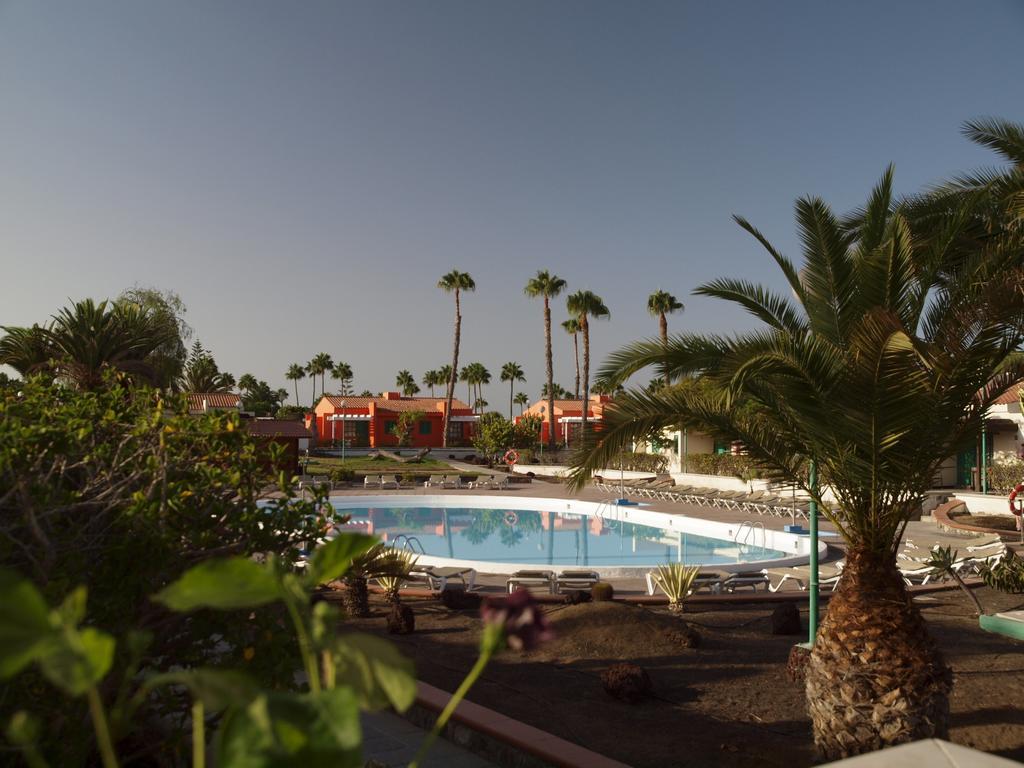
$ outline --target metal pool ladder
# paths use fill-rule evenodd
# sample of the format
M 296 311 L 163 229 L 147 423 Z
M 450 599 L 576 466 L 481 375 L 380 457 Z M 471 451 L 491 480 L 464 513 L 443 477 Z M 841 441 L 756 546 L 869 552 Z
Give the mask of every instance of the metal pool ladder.
M 404 534 L 400 534 L 393 539 L 392 547 L 398 550 L 400 541 L 402 544 L 401 548 L 417 554 L 426 554 L 425 549 L 420 541 L 417 537 Z
M 759 521 L 744 521 L 738 529 L 733 541 L 740 546 L 748 546 L 756 549 L 757 543 L 755 532 L 759 529 L 761 533 L 760 548 L 763 553 L 766 549 L 766 530 L 763 522 Z M 753 543 L 749 540 L 754 537 Z M 741 534 L 743 537 L 741 541 Z

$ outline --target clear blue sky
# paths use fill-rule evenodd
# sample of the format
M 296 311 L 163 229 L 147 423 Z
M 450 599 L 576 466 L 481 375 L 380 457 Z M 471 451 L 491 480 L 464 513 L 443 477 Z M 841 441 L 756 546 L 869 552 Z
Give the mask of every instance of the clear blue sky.
M 791 206 L 798 195 L 817 194 L 842 210 L 856 206 L 890 161 L 902 193 L 995 159 L 959 136 L 962 121 L 987 114 L 1024 122 L 1024 4 L 1017 2 L 478 2 L 46 2 L 0 2 L 0 326 L 40 323 L 70 299 L 110 297 L 135 284 L 177 291 L 188 306 L 187 320 L 226 371 L 255 374 L 283 387 L 286 367 L 323 350 L 353 365 L 356 389 L 390 389 L 401 367 L 417 375 L 450 360 L 453 305 L 434 285 L 452 267 L 471 272 L 479 288 L 464 301 L 462 362 L 481 361 L 496 375 L 508 359 L 525 366 L 531 398 L 543 381 L 542 307 L 521 292 L 526 280 L 542 267 L 603 296 L 613 315 L 593 330 L 595 363 L 619 345 L 657 333 L 644 305 L 650 292 L 665 288 L 687 304 L 670 329 L 727 331 L 748 325 L 735 309 L 688 295 L 696 285 L 721 275 L 779 284 L 769 259 L 729 218 L 743 213 L 789 255 L 798 256 Z M 571 341 L 556 334 L 556 381 L 572 385 Z M 495 408 L 507 402 L 507 388 L 494 384 L 485 395 Z

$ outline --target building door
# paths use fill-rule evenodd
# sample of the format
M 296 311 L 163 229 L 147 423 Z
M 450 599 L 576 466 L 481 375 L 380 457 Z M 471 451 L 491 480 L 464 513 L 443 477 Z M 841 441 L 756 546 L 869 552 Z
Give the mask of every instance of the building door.
M 370 425 L 368 421 L 359 421 L 352 424 L 354 436 L 353 437 L 353 447 L 365 447 L 369 446 L 369 431 Z
M 978 465 L 978 446 L 976 445 L 965 450 L 957 455 L 957 487 L 973 488 L 974 478 L 974 471 Z M 990 432 L 986 437 L 986 466 L 991 467 L 994 454 L 993 437 Z

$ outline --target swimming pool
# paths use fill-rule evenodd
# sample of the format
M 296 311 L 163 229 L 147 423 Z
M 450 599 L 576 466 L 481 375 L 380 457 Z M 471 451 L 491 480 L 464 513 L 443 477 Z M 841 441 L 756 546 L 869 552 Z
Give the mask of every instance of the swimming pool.
M 561 499 L 478 496 L 382 495 L 354 497 L 336 497 L 330 501 L 338 512 L 352 516 L 347 528 L 374 534 L 392 546 L 414 550 L 425 564 L 471 566 L 482 572 L 505 573 L 527 569 L 571 567 L 586 567 L 607 576 L 638 576 L 659 564 L 675 561 L 730 571 L 801 564 L 809 560 L 810 546 L 808 537 L 768 530 L 758 523 L 730 524 L 658 512 L 647 508 Z

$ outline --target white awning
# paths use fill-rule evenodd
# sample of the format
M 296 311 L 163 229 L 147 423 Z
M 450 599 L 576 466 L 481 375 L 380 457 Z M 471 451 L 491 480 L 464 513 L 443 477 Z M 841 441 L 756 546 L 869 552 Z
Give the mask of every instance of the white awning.
M 346 421 L 351 420 L 370 420 L 371 416 L 368 414 L 334 414 L 326 416 L 326 421 L 333 421 L 342 420 Z
M 477 415 L 468 416 L 464 415 L 454 415 L 450 417 L 450 422 L 476 422 L 481 418 Z
M 558 423 L 582 423 L 582 417 L 576 416 L 572 416 L 570 417 L 561 417 L 558 419 Z M 602 416 L 588 416 L 588 421 L 595 421 L 602 420 Z

